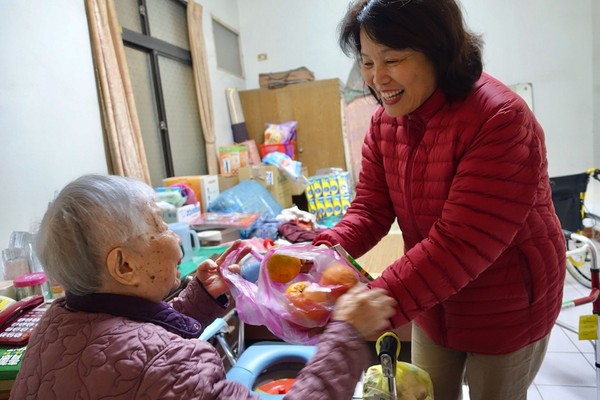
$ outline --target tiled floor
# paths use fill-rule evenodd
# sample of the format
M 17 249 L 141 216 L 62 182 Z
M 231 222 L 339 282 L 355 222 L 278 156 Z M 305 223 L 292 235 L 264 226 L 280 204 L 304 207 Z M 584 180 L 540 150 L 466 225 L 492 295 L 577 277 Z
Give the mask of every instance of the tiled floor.
M 547 354 L 543 364 L 528 393 L 528 400 L 590 400 L 600 398 L 597 396 L 595 358 L 595 350 L 593 342 L 585 340 L 579 342 L 577 334 L 560 326 L 555 325 L 551 337 Z M 578 327 L 580 315 L 592 315 L 592 304 L 585 304 L 577 307 L 566 308 L 561 311 L 558 320 L 572 327 Z M 564 299 L 573 299 L 588 295 L 590 291 L 575 280 L 571 275 L 567 273 L 564 290 Z

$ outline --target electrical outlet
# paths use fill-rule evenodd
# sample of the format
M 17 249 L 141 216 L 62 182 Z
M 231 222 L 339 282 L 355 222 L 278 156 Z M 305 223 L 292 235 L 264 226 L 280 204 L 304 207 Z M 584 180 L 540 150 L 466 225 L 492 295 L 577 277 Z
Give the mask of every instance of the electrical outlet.
M 267 53 L 259 53 L 257 56 L 258 61 L 266 61 L 267 59 Z

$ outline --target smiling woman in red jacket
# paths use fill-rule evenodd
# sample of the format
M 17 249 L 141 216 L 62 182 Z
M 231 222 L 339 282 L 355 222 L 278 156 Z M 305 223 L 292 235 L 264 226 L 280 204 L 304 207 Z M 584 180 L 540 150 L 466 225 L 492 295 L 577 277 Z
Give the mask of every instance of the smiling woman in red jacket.
M 523 399 L 544 358 L 551 329 L 560 311 L 565 267 L 564 239 L 551 200 L 543 130 L 524 101 L 500 81 L 483 72 L 480 38 L 466 29 L 459 6 L 454 0 L 359 0 L 352 3 L 340 25 L 340 44 L 347 54 L 354 54 L 360 62 L 362 77 L 381 106 L 373 115 L 362 149 L 362 166 L 356 189 L 356 197 L 343 219 L 334 228 L 317 235 L 314 244 L 341 244 L 356 258 L 366 253 L 387 233 L 396 218 L 404 237 L 405 255 L 386 268 L 370 287 L 385 288 L 399 303 L 392 322 L 395 327 L 413 320 L 412 362 L 431 373 L 436 399 L 460 399 L 462 378 L 466 372 L 472 400 Z

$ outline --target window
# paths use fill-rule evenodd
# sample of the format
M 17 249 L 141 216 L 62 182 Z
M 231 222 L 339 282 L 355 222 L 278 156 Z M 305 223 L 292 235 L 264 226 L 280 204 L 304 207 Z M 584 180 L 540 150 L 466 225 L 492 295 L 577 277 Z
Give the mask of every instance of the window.
M 218 67 L 239 77 L 243 78 L 243 72 L 240 53 L 239 38 L 239 34 L 234 31 L 220 22 L 213 18 L 212 21 L 217 64 Z
M 153 187 L 162 186 L 162 179 L 166 177 L 188 175 L 199 175 L 207 173 L 206 154 L 193 78 L 191 54 L 189 48 L 186 9 L 185 3 L 177 0 L 116 0 L 115 4 L 122 29 L 122 36 L 146 153 Z

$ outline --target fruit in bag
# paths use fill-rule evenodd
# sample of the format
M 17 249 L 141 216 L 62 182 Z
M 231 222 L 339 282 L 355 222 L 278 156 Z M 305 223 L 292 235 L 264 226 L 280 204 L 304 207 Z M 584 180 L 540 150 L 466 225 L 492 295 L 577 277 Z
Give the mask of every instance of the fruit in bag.
M 303 320 L 308 326 L 312 325 L 317 326 L 328 318 L 330 311 L 329 307 L 332 303 L 331 291 L 316 284 L 306 281 L 293 282 L 288 286 L 285 293 L 287 298 L 290 302 L 289 310 L 294 316 Z
M 275 282 L 281 283 L 285 283 L 289 282 L 299 274 L 302 267 L 302 262 L 299 258 L 279 253 L 273 253 L 267 261 L 266 266 L 270 279 Z
M 336 261 L 334 261 L 327 266 L 323 271 L 320 278 L 319 283 L 322 286 L 331 286 L 332 293 L 336 298 L 340 296 L 356 285 L 359 281 L 356 270 L 346 265 Z

